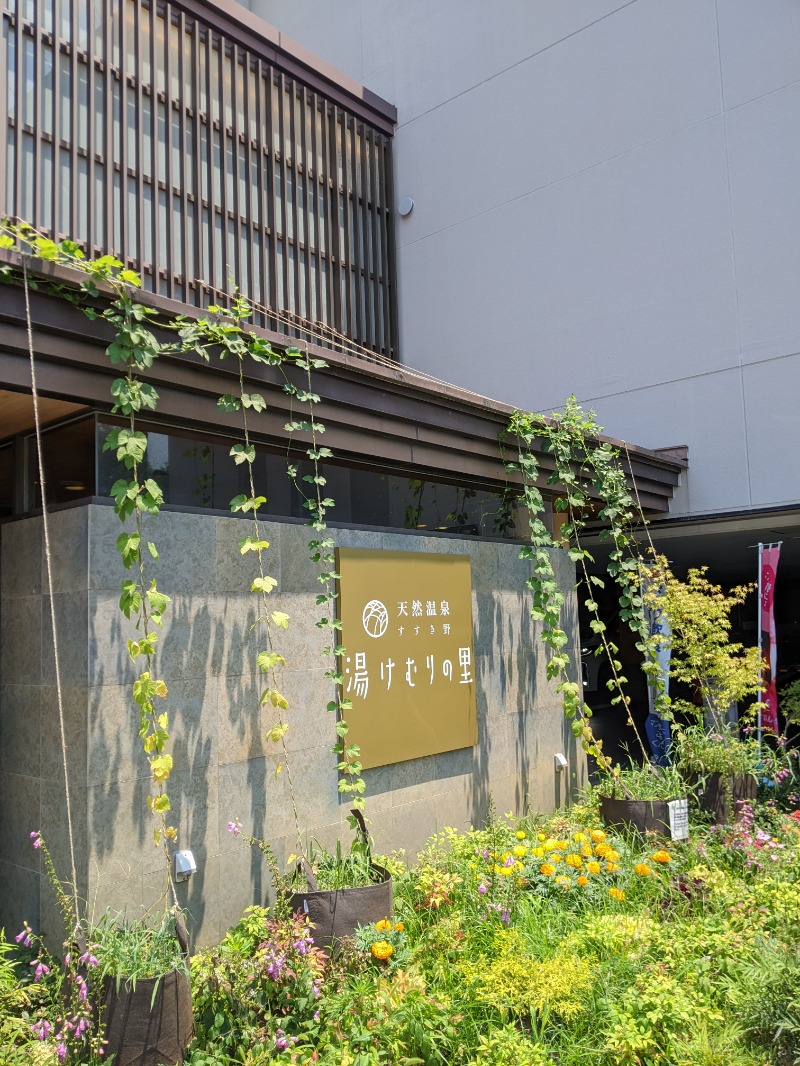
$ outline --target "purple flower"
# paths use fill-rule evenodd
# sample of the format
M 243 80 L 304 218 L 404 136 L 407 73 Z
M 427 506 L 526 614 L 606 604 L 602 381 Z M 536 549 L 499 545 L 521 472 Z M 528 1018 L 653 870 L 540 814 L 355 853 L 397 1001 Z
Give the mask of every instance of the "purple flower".
M 233 820 L 228 822 L 228 831 L 235 837 L 239 837 L 241 830 L 241 824 L 238 818 L 236 818 Z
M 50 974 L 50 968 L 44 963 L 34 959 L 30 964 L 31 967 L 35 967 L 34 976 L 34 981 L 39 982 L 43 976 Z
M 32 942 L 29 932 L 29 927 L 26 926 L 15 938 L 17 943 L 22 943 L 24 947 L 29 948 Z
M 30 1027 L 37 1040 L 44 1041 L 49 1037 L 52 1027 L 50 1023 L 45 1019 L 41 1019 Z
M 83 964 L 91 967 L 95 967 L 99 965 L 98 960 L 88 950 L 80 957 L 79 961 Z
M 286 1038 L 282 1029 L 278 1029 L 276 1032 L 275 1048 L 283 1051 L 289 1047 L 289 1040 Z
M 57 1045 L 56 1052 L 59 1062 L 62 1063 L 66 1060 L 67 1050 L 65 1043 L 62 1041 Z
M 477 890 L 479 894 L 484 895 L 487 893 L 488 889 L 485 883 L 481 883 Z
M 39 831 L 32 831 L 29 835 L 32 842 L 33 847 L 37 849 L 42 847 L 43 842 L 40 836 Z

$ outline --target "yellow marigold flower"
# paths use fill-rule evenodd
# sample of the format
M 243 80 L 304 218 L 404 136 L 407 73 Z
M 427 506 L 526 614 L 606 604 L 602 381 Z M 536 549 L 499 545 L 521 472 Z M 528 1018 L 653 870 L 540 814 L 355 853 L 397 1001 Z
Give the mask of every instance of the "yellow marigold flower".
M 614 862 L 618 861 L 620 857 L 620 853 L 613 848 L 609 848 L 605 853 L 605 857 L 609 862 Z
M 555 839 L 551 837 L 545 839 L 543 846 L 547 851 L 555 849 L 559 846 L 558 845 Z
M 540 873 L 545 876 L 550 877 L 555 874 L 555 866 L 550 863 L 543 863 L 540 867 Z
M 609 896 L 613 899 L 619 901 L 623 901 L 625 898 L 625 892 L 622 890 L 612 886 L 609 890 Z
M 375 929 L 379 932 L 388 931 L 392 929 L 392 923 L 387 919 L 389 918 L 385 918 L 375 923 Z
M 583 861 L 580 855 L 576 853 L 572 853 L 567 855 L 564 861 L 569 866 L 577 870 L 581 868 L 583 864 Z
M 518 871 L 524 870 L 524 866 L 522 862 L 518 861 L 516 861 L 514 865 L 514 869 Z
M 596 861 L 589 861 L 586 865 L 587 872 L 591 874 L 599 874 L 601 871 L 601 864 Z
M 555 883 L 565 891 L 571 887 L 572 883 L 571 879 L 566 876 L 560 876 L 555 879 Z
M 384 940 L 374 942 L 371 948 L 371 952 L 374 957 L 379 960 L 387 960 L 393 953 L 393 948 L 391 944 Z
M 520 858 L 524 857 L 527 853 L 527 848 L 521 845 L 519 845 L 514 848 L 512 853 L 515 857 Z
M 503 876 L 510 876 L 514 871 L 514 866 L 504 866 L 499 868 L 499 873 Z
M 603 830 L 599 829 L 595 829 L 590 832 L 590 838 L 596 843 L 600 843 L 606 840 L 606 834 Z
M 610 873 L 614 873 L 619 872 L 620 868 L 620 864 L 608 861 L 605 867 L 606 871 Z
M 585 886 L 589 884 L 589 880 L 588 877 L 582 875 L 577 877 L 576 882 L 579 886 Z
M 598 855 L 604 858 L 611 849 L 612 851 L 610 844 L 599 842 L 596 847 L 595 850 Z
M 400 922 L 394 924 L 394 930 L 398 932 L 403 932 L 405 927 L 404 928 L 404 923 Z
M 545 851 L 544 847 L 536 847 L 531 850 L 531 854 L 535 857 L 540 858 L 544 857 Z
M 544 833 L 540 832 L 538 833 L 537 834 L 537 840 L 541 841 L 545 841 L 546 840 L 546 836 Z
M 652 871 L 648 865 L 644 863 L 637 863 L 634 868 L 636 874 L 643 877 L 650 875 Z
M 522 830 L 518 830 L 515 835 L 517 839 L 522 840 L 526 839 L 526 833 Z
M 585 844 L 581 846 L 580 851 L 581 855 L 586 858 L 591 858 L 595 854 L 590 844 Z
M 556 849 L 557 847 L 559 850 L 566 851 L 569 847 L 569 840 L 559 840 L 555 842 Z
M 588 839 L 586 835 L 582 832 L 577 832 L 573 834 L 573 838 L 576 842 L 583 843 L 587 843 Z
M 496 874 L 502 874 L 504 869 L 505 868 L 498 864 L 494 864 L 493 868 L 493 872 Z
M 549 857 L 549 861 L 556 864 L 562 861 L 563 857 L 563 853 L 559 851 L 553 851 Z
M 652 857 L 655 862 L 662 864 L 668 864 L 671 860 L 671 856 L 666 850 L 660 849 L 654 853 Z

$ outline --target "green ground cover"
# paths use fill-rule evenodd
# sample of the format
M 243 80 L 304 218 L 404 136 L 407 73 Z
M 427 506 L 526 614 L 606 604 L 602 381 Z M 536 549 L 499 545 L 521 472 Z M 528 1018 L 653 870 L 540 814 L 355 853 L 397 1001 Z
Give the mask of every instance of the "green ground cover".
M 800 810 L 783 810 L 773 801 L 755 803 L 734 828 L 693 824 L 690 840 L 680 843 L 615 834 L 602 826 L 592 794 L 585 803 L 550 817 L 494 818 L 487 827 L 465 833 L 448 830 L 434 837 L 412 866 L 400 854 L 384 858 L 394 875 L 395 914 L 362 929 L 331 958 L 319 951 L 302 916 L 252 907 L 216 948 L 198 953 L 191 961 L 196 1033 L 186 1061 L 196 1066 L 283 1062 L 370 1066 L 374 1064 L 485 1063 L 489 1066 L 576 1066 L 661 1063 L 685 1066 L 786 1066 L 800 1062 Z M 25 957 L 24 939 L 0 955 L 0 1061 L 57 1063 L 57 1051 L 30 1032 L 58 1011 L 58 995 L 48 993 L 48 974 L 35 982 L 35 959 Z

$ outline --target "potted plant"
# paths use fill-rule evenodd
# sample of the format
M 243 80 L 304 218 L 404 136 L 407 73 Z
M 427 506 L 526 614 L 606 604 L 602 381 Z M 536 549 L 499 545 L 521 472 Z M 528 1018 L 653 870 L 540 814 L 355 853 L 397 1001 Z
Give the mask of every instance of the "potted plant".
M 626 829 L 632 828 L 642 833 L 657 832 L 675 839 L 685 838 L 688 834 L 688 807 L 686 798 L 686 783 L 674 767 L 658 767 L 647 761 L 643 766 L 632 764 L 625 769 L 617 764 L 601 777 L 594 789 L 600 797 L 600 815 L 608 826 Z
M 353 809 L 349 818 L 355 829 L 355 837 L 346 855 L 339 841 L 333 853 L 311 844 L 302 857 L 290 856 L 289 863 L 295 865 L 294 872 L 288 877 L 280 871 L 273 850 L 264 840 L 243 835 L 244 842 L 262 851 L 272 872 L 274 883 L 279 896 L 292 912 L 298 912 L 305 916 L 312 928 L 315 946 L 326 949 L 335 948 L 336 941 L 354 934 L 358 925 L 367 925 L 383 919 L 393 911 L 392 879 L 388 870 L 374 861 L 371 842 L 361 810 Z M 241 823 L 236 819 L 227 826 L 234 836 L 241 835 Z
M 737 727 L 728 721 L 729 712 L 744 700 L 758 696 L 760 685 L 760 659 L 757 647 L 748 648 L 730 639 L 733 610 L 744 602 L 754 586 L 738 586 L 727 593 L 707 579 L 707 567 L 689 569 L 685 582 L 676 579 L 664 557 L 657 556 L 652 568 L 663 590 L 658 604 L 670 620 L 671 634 L 659 637 L 671 647 L 671 675 L 697 693 L 698 704 L 682 699 L 671 701 L 672 712 L 689 723 L 675 727 L 672 744 L 672 755 L 676 768 L 693 788 L 700 806 L 718 822 L 729 822 L 737 816 L 737 802 L 754 797 L 757 784 L 755 774 L 761 763 L 761 750 L 753 739 L 740 739 Z M 646 604 L 654 602 L 654 584 L 643 592 Z
M 91 931 L 92 942 L 88 955 L 96 964 L 91 976 L 102 1019 L 105 1053 L 121 1066 L 170 1066 L 181 1062 L 193 1032 L 192 1003 L 188 977 L 188 938 L 182 914 L 178 911 L 175 915 L 165 914 L 155 924 L 145 917 L 129 922 L 124 915 L 105 914 Z

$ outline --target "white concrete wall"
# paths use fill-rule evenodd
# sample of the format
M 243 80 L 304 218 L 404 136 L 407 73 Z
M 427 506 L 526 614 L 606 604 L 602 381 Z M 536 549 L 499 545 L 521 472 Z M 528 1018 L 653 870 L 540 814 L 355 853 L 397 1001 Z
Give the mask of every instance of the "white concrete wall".
M 648 447 L 689 444 L 691 468 L 672 511 L 698 513 L 798 502 L 800 489 L 800 2 L 795 0 L 352 0 L 249 0 L 265 19 L 395 104 L 400 115 L 395 144 L 396 194 L 415 198 L 415 212 L 397 226 L 402 358 L 408 363 L 497 399 L 544 411 L 557 407 L 570 392 L 595 409 L 608 432 Z

